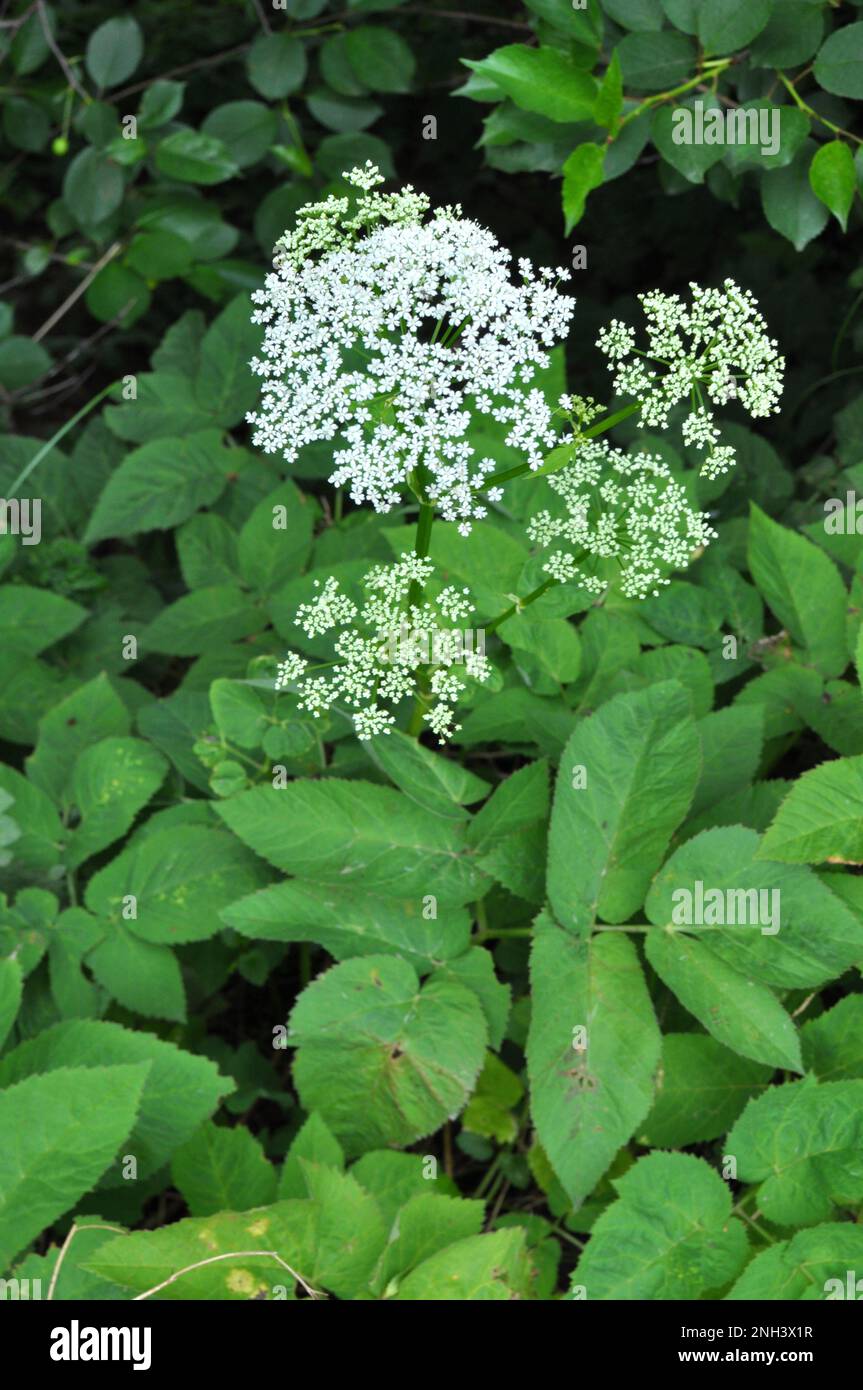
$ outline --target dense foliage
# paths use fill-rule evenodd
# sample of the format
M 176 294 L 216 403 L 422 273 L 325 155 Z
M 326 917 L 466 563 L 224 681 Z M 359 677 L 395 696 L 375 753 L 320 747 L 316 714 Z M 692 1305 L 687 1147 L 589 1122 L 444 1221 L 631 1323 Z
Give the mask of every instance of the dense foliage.
M 826 1299 L 863 1267 L 863 633 L 862 278 L 850 239 L 860 226 L 863 21 L 859 0 L 546 0 L 463 11 L 396 0 L 144 3 L 133 8 L 37 2 L 3 9 L 4 270 L 0 306 L 0 1271 L 55 1298 Z M 426 632 L 462 620 L 485 639 L 456 682 L 457 659 L 375 657 L 403 613 Z M 342 175 L 369 162 L 446 209 L 426 235 L 413 193 L 382 217 Z M 712 318 L 698 371 L 673 337 L 688 304 Z M 675 139 L 686 120 L 757 111 L 714 142 Z M 511 285 L 496 247 L 571 276 Z M 652 379 L 631 364 L 646 318 L 654 354 Z M 643 543 L 661 513 L 661 546 Z

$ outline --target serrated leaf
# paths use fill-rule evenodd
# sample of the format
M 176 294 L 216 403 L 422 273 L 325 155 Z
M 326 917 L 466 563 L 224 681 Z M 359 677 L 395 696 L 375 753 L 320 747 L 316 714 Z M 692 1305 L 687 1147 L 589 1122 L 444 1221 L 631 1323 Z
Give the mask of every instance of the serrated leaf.
M 585 1288 L 588 1300 L 642 1300 L 697 1299 L 725 1285 L 740 1271 L 749 1251 L 744 1225 L 732 1216 L 732 1197 L 728 1187 L 705 1160 L 691 1155 L 658 1153 L 641 1158 L 627 1173 L 613 1183 L 620 1197 L 593 1224 L 590 1242 L 575 1271 L 572 1282 Z
M 183 438 L 167 438 L 144 445 L 130 453 L 110 478 L 98 501 L 85 535 L 88 545 L 108 537 L 133 535 L 156 529 L 168 529 L 184 521 L 200 507 L 212 504 L 224 490 L 231 467 L 230 452 L 223 444 L 221 434 L 217 429 L 204 429 Z
M 826 676 L 840 676 L 848 663 L 845 638 L 845 617 L 847 594 L 837 569 L 828 556 L 809 541 L 776 523 L 753 504 L 749 528 L 748 564 L 757 587 L 776 616 L 794 640 L 807 650 L 813 663 Z
M 622 935 L 598 934 L 588 940 L 576 939 L 544 915 L 537 920 L 531 958 L 532 1006 L 527 1052 L 532 1115 L 540 1141 L 571 1201 L 577 1205 L 589 1194 L 650 1109 L 661 1046 L 660 1034 L 635 950 Z M 585 1050 L 576 1050 L 577 1029 L 587 1030 Z
M 266 1158 L 261 1145 L 251 1132 L 243 1127 L 228 1128 L 207 1122 L 173 1154 L 171 1165 L 172 1178 L 185 1200 L 192 1216 L 204 1216 L 223 1211 L 246 1211 L 254 1207 L 267 1205 L 276 1199 L 277 1172 Z
M 759 1183 L 758 1207 L 769 1220 L 785 1226 L 810 1225 L 831 1218 L 835 1207 L 856 1206 L 863 1197 L 863 1080 L 818 1083 L 810 1079 L 769 1089 L 764 1095 L 751 1101 L 725 1140 L 725 1151 L 736 1156 L 738 1178 L 745 1183 Z
M 290 1042 L 298 1047 L 293 1076 L 304 1107 L 318 1111 L 349 1154 L 357 1154 L 384 1144 L 407 1145 L 435 1130 L 464 1107 L 482 1066 L 488 1032 L 476 995 L 461 985 L 433 978 L 420 989 L 414 969 L 398 958 L 379 956 L 344 962 L 320 976 L 300 994 L 290 1017 Z
M 71 797 L 80 814 L 81 822 L 72 833 L 66 855 L 66 863 L 73 868 L 126 833 L 137 815 L 159 788 L 168 770 L 168 764 L 161 754 L 144 741 L 131 738 L 106 738 L 86 748 L 77 759 L 72 778 Z
M 589 719 L 578 722 L 561 759 L 550 825 L 549 844 L 548 894 L 557 919 L 569 930 L 586 932 L 598 916 L 609 922 L 625 922 L 642 902 L 651 877 L 661 860 L 672 834 L 687 811 L 699 776 L 700 752 L 698 736 L 687 696 L 677 683 L 662 682 L 643 691 L 614 698 Z
M 49 1075 L 29 1077 L 0 1094 L 0 1252 L 0 1268 L 6 1268 L 14 1256 L 93 1187 L 112 1161 L 132 1128 L 148 1070 L 146 1064 L 81 1068 L 67 1066 Z
M 763 857 L 791 863 L 818 863 L 829 861 L 863 863 L 863 755 L 825 763 L 804 773 L 792 786 L 764 838 L 760 852 Z

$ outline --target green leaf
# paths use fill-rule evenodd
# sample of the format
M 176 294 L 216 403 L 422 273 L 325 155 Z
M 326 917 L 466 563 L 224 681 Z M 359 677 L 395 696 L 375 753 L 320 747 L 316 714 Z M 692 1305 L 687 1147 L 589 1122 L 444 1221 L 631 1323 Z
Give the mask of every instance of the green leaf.
M 227 152 L 228 157 L 240 169 L 251 166 L 263 158 L 276 140 L 278 133 L 278 118 L 275 112 L 260 102 L 241 100 L 219 105 L 208 113 L 201 127 L 201 133 L 206 138 L 214 138 Z
M 137 815 L 159 788 L 168 770 L 167 760 L 143 740 L 128 738 L 107 738 L 85 749 L 76 761 L 72 783 L 72 800 L 80 812 L 81 822 L 71 834 L 66 863 L 73 868 L 126 833 Z
M 527 1052 L 532 1115 L 540 1141 L 572 1203 L 577 1205 L 590 1193 L 611 1164 L 619 1148 L 629 1140 L 650 1109 L 662 1042 L 635 948 L 621 934 L 597 934 L 589 940 L 576 939 L 544 915 L 537 920 L 531 957 L 532 1007 Z
M 311 551 L 315 509 L 311 499 L 299 491 L 293 482 L 286 480 L 256 506 L 241 530 L 238 542 L 238 559 L 241 576 L 245 583 L 262 595 L 268 595 L 302 571 L 308 561 Z
M 702 770 L 689 815 L 697 815 L 748 784 L 756 777 L 761 759 L 763 739 L 763 711 L 759 706 L 740 704 L 715 711 L 699 720 L 698 725 L 702 754 Z
M 173 233 L 164 231 L 143 232 L 134 238 L 126 255 L 125 262 L 146 279 L 153 281 L 161 281 L 185 275 L 191 270 L 193 258 L 191 248 L 185 239 Z
M 319 1112 L 348 1154 L 357 1154 L 382 1145 L 408 1146 L 459 1113 L 467 1101 L 483 1064 L 488 1030 L 476 996 L 462 985 L 433 978 L 420 989 L 413 968 L 398 957 L 378 956 L 344 962 L 319 976 L 299 997 L 290 1017 L 290 1042 L 298 1047 L 293 1077 L 303 1105 Z
M 863 1261 L 863 1230 L 851 1222 L 818 1225 L 799 1231 L 789 1240 L 777 1243 L 757 1254 L 726 1296 L 726 1300 L 786 1301 L 793 1300 L 806 1301 L 834 1297 L 858 1297 L 856 1287 L 848 1294 L 848 1270 L 859 1270 Z M 828 1293 L 828 1282 L 835 1280 L 832 1291 Z
M 279 1176 L 278 1198 L 306 1197 L 308 1189 L 301 1160 L 340 1170 L 344 1170 L 344 1154 L 342 1148 L 318 1113 L 313 1111 L 308 1117 L 292 1142 Z
M 228 149 L 221 140 L 187 129 L 182 129 L 174 132 L 164 138 L 156 148 L 155 159 L 158 170 L 167 178 L 199 185 L 213 185 L 234 177 L 239 170 Z
M 476 896 L 479 876 L 469 862 L 461 826 L 453 821 L 430 817 L 400 792 L 358 781 L 330 779 L 320 782 L 297 780 L 283 788 L 256 787 L 217 805 L 217 813 L 241 840 L 277 868 L 335 886 L 346 887 L 351 876 L 360 891 L 401 898 L 415 897 L 417 904 L 431 891 L 441 906 L 458 906 Z
M 758 1207 L 767 1219 L 784 1226 L 811 1225 L 834 1216 L 834 1207 L 857 1206 L 863 1197 L 863 1080 L 817 1083 L 811 1079 L 775 1087 L 750 1102 L 725 1141 L 726 1152 L 736 1157 L 738 1178 L 745 1183 L 759 1183 Z
M 348 30 L 345 45 L 345 51 L 356 75 L 366 87 L 374 91 L 393 93 L 402 93 L 410 90 L 416 64 L 412 51 L 403 38 L 393 30 L 379 26 L 362 25 Z
M 749 57 L 752 67 L 789 68 L 806 63 L 817 51 L 824 32 L 824 11 L 820 5 L 813 5 L 810 0 L 782 0 L 781 4 L 774 5 L 769 21 L 752 45 Z
M 484 1217 L 484 1204 L 480 1201 L 471 1201 L 439 1195 L 430 1192 L 413 1197 L 401 1207 L 375 1273 L 374 1288 L 392 1297 L 402 1279 L 420 1264 L 459 1241 L 478 1236 L 482 1228 Z
M 803 1059 L 807 1069 L 814 1072 L 820 1080 L 863 1079 L 863 996 L 856 994 L 846 996 L 823 1014 L 805 1023 L 800 1031 Z
M 568 930 L 586 932 L 598 916 L 607 922 L 625 922 L 640 905 L 674 831 L 687 811 L 700 773 L 699 737 L 685 692 L 674 682 L 663 682 L 644 691 L 618 696 L 576 727 L 564 751 L 557 780 L 549 834 L 548 896 L 557 918 Z
M 114 923 L 101 943 L 88 953 L 86 963 L 96 980 L 124 1007 L 146 1016 L 180 1022 L 186 1019 L 186 999 L 179 963 L 169 947 L 150 944 L 131 934 L 123 925 Z
M 782 168 L 767 170 L 761 174 L 761 199 L 765 218 L 771 227 L 789 240 L 798 252 L 803 250 L 813 238 L 817 237 L 827 224 L 829 215 L 825 206 L 814 196 L 809 181 L 809 167 L 814 145 L 808 140 L 801 148 L 792 163 Z
M 112 1022 L 75 1020 L 45 1029 L 36 1037 L 19 1045 L 0 1060 L 0 1086 L 11 1086 L 41 1072 L 64 1075 L 67 1067 L 82 1068 L 81 1075 L 92 1075 L 97 1086 L 102 1067 L 122 1064 L 125 1071 L 139 1070 L 127 1064 L 138 1064 L 145 1080 L 137 1114 L 124 1151 L 138 1158 L 138 1178 L 142 1179 L 159 1171 L 177 1147 L 186 1141 L 211 1114 L 233 1086 L 207 1057 L 193 1055 L 143 1029 L 131 1030 Z M 101 1186 L 123 1187 L 127 1181 L 119 1170 L 107 1176 Z
M 260 350 L 262 329 L 251 323 L 249 298 L 244 293 L 232 300 L 210 325 L 201 343 L 200 362 L 193 392 L 201 407 L 210 412 L 221 426 L 228 428 L 241 422 L 258 401 L 260 381 L 249 369 L 249 359 Z
M 660 32 L 643 32 L 626 34 L 616 49 L 627 88 L 650 92 L 666 91 L 686 81 L 693 71 L 696 53 L 694 43 L 683 34 L 667 30 Z
M 583 1287 L 589 1300 L 695 1300 L 723 1287 L 741 1270 L 749 1252 L 744 1224 L 732 1216 L 732 1197 L 728 1187 L 706 1161 L 693 1155 L 657 1153 L 644 1157 L 613 1184 L 620 1197 L 593 1224 L 590 1241 L 572 1278 L 575 1285 Z
M 207 1122 L 183 1145 L 175 1151 L 171 1163 L 172 1180 L 181 1193 L 193 1217 L 204 1216 L 224 1211 L 244 1211 L 273 1202 L 276 1196 L 276 1171 L 266 1158 L 260 1142 L 244 1127 L 226 1128 Z
M 853 156 L 847 144 L 837 139 L 819 147 L 812 159 L 809 170 L 809 181 L 814 193 L 830 210 L 838 220 L 843 230 L 847 230 L 847 221 L 853 204 L 857 183 Z
M 826 91 L 843 97 L 863 98 L 863 22 L 855 22 L 836 29 L 828 37 L 818 53 L 814 66 L 814 75 L 817 82 Z
M 132 17 L 112 18 L 100 25 L 91 35 L 86 46 L 85 61 L 88 73 L 100 89 L 118 86 L 136 70 L 143 54 L 143 39 L 139 25 Z
M 706 53 L 712 56 L 728 54 L 746 47 L 766 27 L 771 15 L 771 0 L 710 0 L 710 5 L 698 7 L 698 34 Z
M 701 103 L 706 116 L 711 110 L 723 110 L 713 94 L 702 97 L 687 97 L 675 106 L 663 105 L 656 110 L 651 122 L 651 136 L 656 147 L 667 162 L 690 183 L 702 184 L 708 170 L 723 158 L 725 146 L 721 144 L 698 143 L 692 136 L 696 132 L 688 130 L 689 124 L 698 118 L 693 114 L 696 100 Z
M 489 792 L 488 784 L 453 761 L 428 749 L 413 738 L 394 728 L 385 739 L 369 740 L 365 745 L 365 750 L 373 762 L 415 803 L 444 818 L 459 821 L 466 821 L 470 816 L 463 806 L 483 798 Z
M 4 1046 L 18 1014 L 22 998 L 22 967 L 15 958 L 0 958 L 0 1050 Z
M 134 402 L 106 409 L 104 417 L 109 429 L 121 439 L 141 444 L 166 436 L 175 440 L 205 430 L 213 425 L 213 415 L 207 407 L 198 405 L 191 391 L 188 377 L 176 371 L 160 370 L 150 373 L 143 373 L 137 377 L 137 397 Z
M 674 933 L 658 929 L 646 935 L 645 951 L 650 964 L 687 1010 L 721 1043 L 743 1056 L 770 1066 L 802 1072 L 798 1034 L 792 1021 L 768 987 L 757 983 L 727 963 L 704 942 L 679 930 Z
M 603 7 L 607 14 L 616 22 L 631 30 L 644 31 L 658 30 L 662 27 L 663 15 L 659 0 L 603 0 Z
M 748 545 L 748 565 L 754 581 L 769 606 L 795 642 L 806 649 L 813 664 L 826 676 L 840 676 L 848 664 L 845 635 L 846 590 L 836 567 L 826 554 L 811 542 L 776 523 L 752 503 Z
M 445 961 L 459 956 L 468 948 L 471 921 L 465 909 L 458 907 L 434 908 L 434 916 L 424 910 L 421 902 L 361 893 L 355 888 L 322 885 L 297 878 L 273 885 L 220 909 L 222 921 L 249 938 L 284 942 L 311 941 L 325 948 L 337 961 L 384 952 L 396 953 L 424 972 Z
M 58 813 L 49 796 L 13 768 L 0 764 L 0 790 L 12 797 L 13 815 L 22 832 L 15 842 L 15 865 L 18 870 L 29 877 L 38 879 L 58 864 L 63 836 L 63 827 Z
M 60 595 L 25 584 L 0 585 L 0 643 L 4 648 L 34 657 L 79 627 L 87 616 L 86 610 L 79 605 Z
M 85 536 L 86 543 L 92 544 L 107 537 L 128 536 L 155 529 L 168 529 L 182 522 L 200 507 L 212 504 L 224 489 L 230 469 L 230 452 L 222 443 L 221 431 L 207 428 L 183 438 L 169 438 L 146 444 L 128 454 L 109 480 L 97 503 Z
M 48 352 L 41 344 L 17 335 L 13 335 L 0 342 L 0 384 L 8 391 L 16 391 L 37 381 L 46 374 L 52 365 L 52 360 Z
M 761 850 L 762 856 L 788 863 L 819 863 L 830 860 L 856 864 L 863 863 L 863 756 L 833 760 L 803 773 L 783 802 L 764 839 Z
M 63 182 L 63 198 L 76 221 L 85 228 L 93 227 L 105 221 L 116 211 L 122 201 L 124 190 L 124 181 L 121 169 L 89 146 L 77 154 L 69 166 Z
M 225 584 L 199 589 L 182 597 L 164 609 L 144 630 L 141 643 L 150 650 L 184 656 L 199 655 L 220 642 L 226 643 L 252 635 L 267 626 L 267 616 L 238 585 Z
M 597 90 L 595 80 L 562 51 L 549 47 L 531 48 L 525 45 L 513 44 L 496 50 L 483 60 L 461 60 L 471 69 L 492 82 L 521 108 L 538 113 L 558 122 L 574 122 L 587 120 L 592 116 Z
M 0 1094 L 0 1213 L 0 1268 L 5 1269 L 15 1255 L 90 1190 L 109 1166 L 133 1125 L 148 1069 L 146 1065 L 101 1066 L 90 1069 L 67 1067 L 50 1075 L 30 1077 Z
M 150 1291 L 181 1271 L 187 1271 L 154 1297 L 160 1300 L 248 1301 L 258 1297 L 273 1298 L 275 1289 L 290 1290 L 288 1297 L 294 1298 L 294 1277 L 285 1264 L 308 1279 L 315 1252 L 316 1207 L 312 1203 L 287 1201 L 243 1213 L 221 1212 L 206 1217 L 185 1219 L 157 1230 L 143 1230 L 120 1236 L 104 1245 L 87 1261 L 84 1268 L 129 1290 L 132 1296 Z M 201 1267 L 201 1261 L 214 1256 L 225 1256 Z
M 563 204 L 565 223 L 565 234 L 569 234 L 582 217 L 589 192 L 602 184 L 605 147 L 588 143 L 578 146 L 563 164 Z
M 251 86 L 262 96 L 268 100 L 279 100 L 300 89 L 306 76 L 307 62 L 304 44 L 301 40 L 285 33 L 261 34 L 255 40 L 246 59 L 246 69 Z
M 225 903 L 254 890 L 266 882 L 266 873 L 252 854 L 221 830 L 192 826 L 162 828 L 136 841 L 89 879 L 85 896 L 86 906 L 101 918 L 117 926 L 124 922 L 143 943 L 172 944 L 207 940 L 222 928 L 217 914 Z M 134 900 L 134 917 L 123 910 L 130 895 Z
M 808 868 L 770 862 L 756 832 L 738 825 L 706 830 L 678 848 L 654 879 L 645 904 L 647 914 L 657 925 L 683 924 L 694 934 L 703 933 L 711 951 L 755 980 L 780 988 L 811 988 L 841 974 L 863 956 L 863 925 Z
M 675 1148 L 710 1141 L 726 1133 L 748 1100 L 762 1092 L 772 1077 L 771 1068 L 739 1056 L 710 1037 L 697 1033 L 670 1033 L 663 1036 L 661 1065 L 655 1102 L 639 1134 L 639 1141 L 652 1147 Z
M 175 117 L 181 108 L 186 84 L 168 79 L 158 79 L 147 87 L 142 96 L 138 114 L 138 124 L 143 130 L 157 129 Z
M 594 109 L 594 121 L 603 127 L 613 131 L 617 124 L 623 109 L 623 74 L 619 49 L 615 49 L 608 64 L 598 92 Z
M 531 1268 L 525 1245 L 525 1232 L 520 1229 L 511 1229 L 471 1237 L 451 1244 L 420 1264 L 401 1283 L 395 1296 L 400 1301 L 507 1301 L 529 1297 Z
M 105 737 L 116 735 L 125 735 L 129 732 L 130 718 L 127 710 L 105 675 L 101 675 L 81 686 L 49 711 L 40 722 L 37 747 L 27 761 L 27 774 L 30 780 L 45 791 L 58 804 L 67 804 L 71 799 L 72 774 L 76 760 L 85 748 Z

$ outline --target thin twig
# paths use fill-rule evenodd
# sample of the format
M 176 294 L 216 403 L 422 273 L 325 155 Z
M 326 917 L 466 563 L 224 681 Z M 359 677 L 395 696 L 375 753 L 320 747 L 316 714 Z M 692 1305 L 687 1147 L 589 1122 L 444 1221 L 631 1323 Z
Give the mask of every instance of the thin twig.
M 233 48 L 180 66 L 158 76 L 135 84 L 110 94 L 106 94 L 102 99 L 107 102 L 113 103 L 128 95 L 132 95 L 149 87 L 156 81 L 169 79 L 192 72 L 204 67 L 218 64 L 233 57 L 237 57 L 244 53 L 251 47 L 251 43 L 244 43 Z
M 108 1225 L 92 1223 L 77 1225 L 73 1223 L 60 1249 L 56 1260 L 48 1290 L 47 1297 L 48 1302 L 53 1299 L 55 1289 L 61 1266 L 74 1236 L 81 1231 L 94 1229 L 110 1231 L 123 1235 L 128 1233 L 122 1228 Z
M 141 1301 L 160 1291 L 173 1283 L 184 1274 L 219 1261 L 236 1258 L 270 1257 L 275 1259 L 302 1287 L 312 1299 L 323 1298 L 323 1293 L 315 1290 L 275 1252 L 258 1250 L 230 1252 L 206 1258 L 177 1271 L 159 1284 L 137 1296 L 131 1301 Z
M 91 268 L 88 273 L 75 289 L 49 318 L 31 337 L 34 342 L 40 341 L 68 311 L 86 290 L 97 274 L 121 250 L 121 243 L 116 241 Z
M 54 39 L 45 9 L 44 0 L 37 0 L 37 10 L 45 38 L 51 50 L 61 67 L 69 85 L 73 88 L 84 101 L 89 103 L 90 99 L 88 93 L 80 84 L 74 72 Z

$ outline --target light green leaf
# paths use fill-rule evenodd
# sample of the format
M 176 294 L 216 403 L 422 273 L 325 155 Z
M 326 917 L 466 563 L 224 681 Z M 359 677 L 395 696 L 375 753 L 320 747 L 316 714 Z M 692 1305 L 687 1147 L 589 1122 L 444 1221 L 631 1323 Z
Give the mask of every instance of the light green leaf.
M 267 1160 L 259 1141 L 245 1127 L 228 1128 L 207 1122 L 183 1145 L 175 1151 L 171 1163 L 171 1176 L 186 1202 L 192 1216 L 204 1216 L 223 1211 L 244 1211 L 273 1202 L 276 1196 L 276 1170 Z
M 16 583 L 0 586 L 0 642 L 5 650 L 17 651 L 34 657 L 76 629 L 87 616 L 86 609 L 62 596 L 27 584 Z
M 318 1113 L 312 1111 L 292 1142 L 279 1176 L 278 1195 L 281 1199 L 292 1197 L 306 1197 L 308 1190 L 301 1160 L 343 1171 L 345 1162 L 342 1148 Z
M 243 842 L 281 870 L 344 888 L 350 878 L 362 892 L 420 900 L 433 892 L 439 905 L 458 906 L 475 897 L 481 880 L 468 857 L 461 824 L 428 815 L 405 795 L 388 788 L 357 781 L 330 779 L 322 781 L 297 780 L 283 788 L 256 787 L 217 805 L 217 813 Z
M 768 1220 L 787 1226 L 808 1225 L 830 1219 L 836 1206 L 857 1206 L 863 1198 L 863 1080 L 818 1083 L 810 1079 L 769 1089 L 765 1094 L 751 1101 L 725 1140 L 725 1151 L 736 1156 L 738 1178 L 745 1183 L 759 1183 L 758 1206 Z
M 671 933 L 658 929 L 647 934 L 645 949 L 648 960 L 656 972 L 682 1003 L 717 1040 L 741 1055 L 771 1066 L 802 1072 L 799 1041 L 793 1022 L 768 987 L 757 983 L 727 963 L 702 940 L 678 931 Z
M 208 939 L 221 929 L 218 913 L 224 904 L 263 885 L 268 876 L 258 860 L 232 837 L 218 829 L 187 826 L 159 829 L 132 844 L 88 881 L 85 897 L 87 908 L 115 926 L 125 921 L 141 942 L 175 944 Z M 133 897 L 135 917 L 124 915 L 125 899 Z
M 662 1042 L 634 946 L 620 934 L 604 933 L 583 941 L 575 938 L 544 915 L 537 920 L 531 958 L 532 1006 L 527 1052 L 532 1115 L 540 1141 L 571 1201 L 577 1205 L 590 1193 L 611 1164 L 619 1148 L 629 1140 L 650 1109 Z
M 704 1159 L 685 1154 L 654 1153 L 643 1158 L 613 1184 L 620 1197 L 593 1224 L 590 1242 L 573 1275 L 573 1284 L 585 1287 L 587 1300 L 694 1300 L 721 1288 L 740 1271 L 748 1255 L 748 1241 L 742 1222 L 732 1217 L 732 1196 L 728 1187 Z
M 405 1146 L 433 1131 L 464 1107 L 483 1064 L 487 1037 L 486 1024 L 476 996 L 462 985 L 433 978 L 420 989 L 413 968 L 398 957 L 380 956 L 342 962 L 317 978 L 299 997 L 290 1018 L 290 1042 L 298 1047 L 293 1076 L 304 1107 L 318 1111 L 349 1155 L 384 1145 Z
M 565 225 L 565 234 L 569 234 L 574 226 L 579 222 L 584 212 L 587 196 L 594 189 L 602 184 L 605 147 L 597 144 L 585 143 L 576 148 L 563 164 L 563 205 Z
M 97 1086 L 102 1067 L 122 1065 L 124 1072 L 139 1069 L 128 1064 L 138 1063 L 145 1080 L 136 1117 L 124 1151 L 138 1158 L 138 1179 L 145 1179 L 158 1171 L 172 1154 L 210 1116 L 224 1096 L 234 1089 L 231 1081 L 220 1075 L 214 1063 L 202 1056 L 194 1056 L 142 1029 L 133 1031 L 110 1021 L 73 1020 L 45 1029 L 36 1037 L 23 1043 L 0 1059 L 0 1086 L 12 1086 L 41 1072 L 64 1075 L 67 1067 L 81 1068 L 81 1075 L 92 1075 Z M 118 1165 L 100 1186 L 123 1187 L 126 1183 Z
M 66 1067 L 49 1075 L 30 1077 L 0 1094 L 0 1253 L 0 1268 L 5 1270 L 13 1257 L 90 1190 L 109 1166 L 132 1128 L 149 1067 L 143 1065 L 105 1066 L 90 1069 Z
M 122 925 L 114 923 L 101 943 L 86 956 L 86 963 L 96 980 L 124 1007 L 147 1016 L 181 1023 L 186 1017 L 185 991 L 178 961 L 169 947 L 149 943 L 132 934 Z
M 400 1301 L 507 1301 L 529 1297 L 531 1268 L 525 1245 L 525 1232 L 520 1229 L 510 1229 L 489 1234 L 473 1236 L 449 1245 L 416 1267 L 400 1285 L 395 1296 Z
M 167 762 L 158 751 L 142 740 L 127 738 L 106 738 L 86 748 L 77 759 L 73 773 L 71 796 L 80 813 L 81 822 L 71 833 L 66 863 L 73 868 L 126 833 L 137 815 L 159 788 L 168 770 Z
M 700 771 L 699 739 L 686 694 L 675 682 L 663 682 L 644 691 L 618 696 L 576 726 L 562 757 L 556 785 L 549 837 L 548 894 L 557 919 L 569 930 L 586 932 L 598 916 L 609 922 L 625 922 L 638 907 L 671 838 L 691 802 Z
M 89 746 L 108 736 L 128 734 L 130 722 L 129 713 L 105 675 L 100 675 L 77 689 L 48 712 L 40 722 L 36 750 L 27 760 L 27 775 L 30 780 L 44 791 L 59 805 L 66 806 L 71 802 L 74 766 L 79 755 Z
M 757 587 L 776 616 L 796 642 L 806 649 L 814 665 L 826 676 L 840 676 L 848 664 L 845 636 L 847 594 L 837 568 L 825 553 L 809 541 L 776 523 L 753 504 L 749 528 L 748 553 L 749 568 Z
M 799 1231 L 789 1240 L 777 1243 L 757 1254 L 726 1296 L 727 1300 L 782 1301 L 821 1301 L 831 1298 L 858 1298 L 855 1272 L 863 1266 L 863 1230 L 859 1225 L 844 1222 L 820 1225 Z M 852 1270 L 852 1292 L 848 1292 L 848 1270 Z
M 815 195 L 827 206 L 837 219 L 843 230 L 847 230 L 847 222 L 854 200 L 857 182 L 853 156 L 849 147 L 844 141 L 837 139 L 820 146 L 813 157 L 809 170 L 809 181 Z
M 223 644 L 252 635 L 267 626 L 266 614 L 238 585 L 222 584 L 199 589 L 183 596 L 167 607 L 146 627 L 142 636 L 142 645 L 150 650 L 183 656 L 200 655 L 219 643 Z
M 272 593 L 305 568 L 311 551 L 315 510 L 312 500 L 301 492 L 291 480 L 286 480 L 256 506 L 240 532 L 238 546 L 240 572 L 245 583 L 263 595 Z
M 639 1133 L 639 1141 L 656 1148 L 677 1148 L 713 1140 L 726 1133 L 748 1100 L 762 1092 L 772 1077 L 771 1068 L 739 1056 L 710 1037 L 697 1033 L 669 1033 L 662 1037 L 662 1058 L 655 1103 Z
M 560 122 L 575 122 L 588 120 L 592 115 L 597 93 L 597 85 L 594 79 L 561 50 L 549 47 L 532 48 L 521 44 L 513 44 L 496 50 L 483 60 L 461 60 L 472 70 L 491 81 L 520 107 Z
M 793 863 L 819 863 L 831 860 L 836 862 L 863 863 L 863 755 L 825 763 L 804 773 L 791 787 L 764 839 L 761 850 L 762 857 Z
M 167 438 L 152 442 L 132 451 L 110 478 L 98 501 L 86 533 L 86 542 L 92 544 L 107 537 L 132 535 L 156 529 L 168 529 L 182 522 L 200 507 L 212 504 L 224 490 L 231 467 L 230 452 L 223 444 L 220 431 L 206 428 L 183 438 Z

